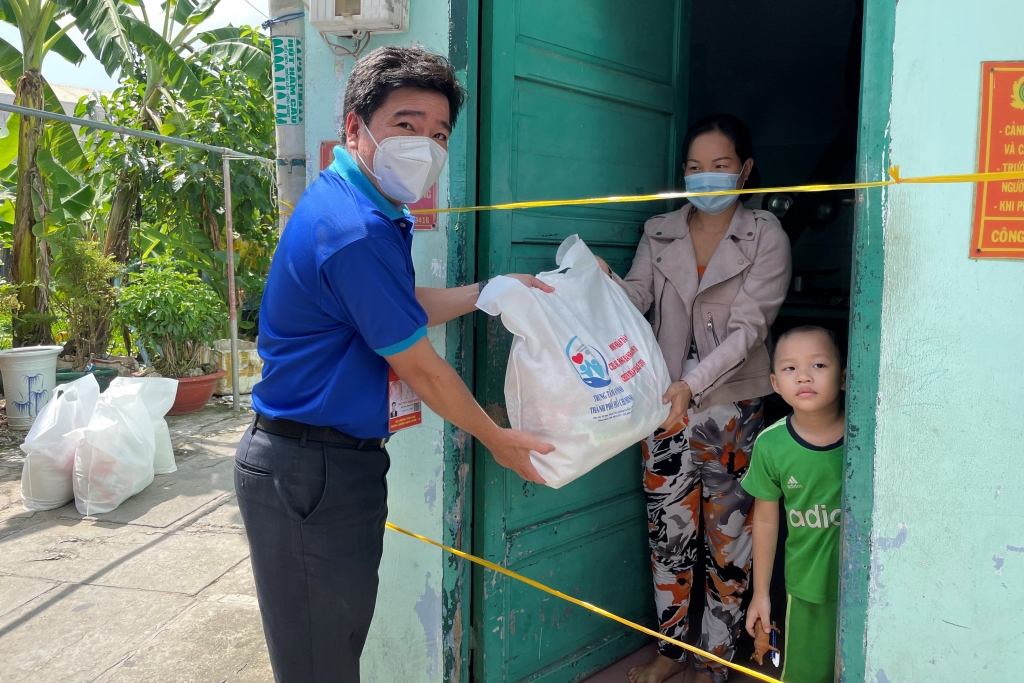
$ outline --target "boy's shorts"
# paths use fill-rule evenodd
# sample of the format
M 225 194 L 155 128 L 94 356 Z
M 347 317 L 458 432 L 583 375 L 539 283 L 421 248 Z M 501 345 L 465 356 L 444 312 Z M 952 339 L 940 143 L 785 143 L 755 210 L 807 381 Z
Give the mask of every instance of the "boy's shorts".
M 787 610 L 785 633 L 784 663 L 782 677 L 783 683 L 834 683 L 837 601 L 825 603 L 812 603 L 787 594 Z

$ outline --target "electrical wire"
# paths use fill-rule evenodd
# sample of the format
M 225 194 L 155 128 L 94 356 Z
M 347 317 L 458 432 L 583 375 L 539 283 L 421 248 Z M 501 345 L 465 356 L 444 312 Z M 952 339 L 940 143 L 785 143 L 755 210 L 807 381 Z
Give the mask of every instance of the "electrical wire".
M 359 56 L 365 51 L 369 44 L 371 36 L 371 32 L 367 31 L 363 37 L 355 36 L 351 36 L 355 42 L 355 46 L 350 49 L 342 45 L 333 42 L 328 38 L 328 34 L 324 33 L 320 34 L 324 41 L 335 56 L 342 57 L 350 56 L 358 60 Z
M 290 21 L 304 17 L 305 14 L 302 10 L 297 12 L 290 13 L 271 19 L 269 19 L 261 24 L 261 28 L 265 30 L 270 28 L 273 25 Z
M 264 17 L 265 19 L 269 19 L 269 18 L 265 13 L 260 10 L 248 0 L 244 0 L 247 4 Z

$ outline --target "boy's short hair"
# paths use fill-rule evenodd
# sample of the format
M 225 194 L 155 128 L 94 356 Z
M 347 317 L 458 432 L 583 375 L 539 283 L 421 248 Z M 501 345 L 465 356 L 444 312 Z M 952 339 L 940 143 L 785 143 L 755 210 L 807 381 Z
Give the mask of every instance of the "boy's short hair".
M 808 334 L 815 333 L 822 334 L 827 337 L 833 348 L 840 363 L 840 368 L 845 370 L 845 355 L 838 342 L 835 334 L 831 329 L 816 325 L 808 324 L 794 327 L 781 334 L 773 346 L 770 361 L 770 369 L 773 374 L 775 371 L 775 363 L 778 346 L 787 338 L 798 334 Z

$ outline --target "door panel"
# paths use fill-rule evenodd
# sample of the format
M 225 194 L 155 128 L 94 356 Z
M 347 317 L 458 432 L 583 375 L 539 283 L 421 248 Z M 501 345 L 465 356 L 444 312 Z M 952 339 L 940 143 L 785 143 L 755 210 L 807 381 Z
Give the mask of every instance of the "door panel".
M 649 0 L 633 10 L 611 0 L 485 0 L 482 25 L 480 203 L 650 193 L 675 188 L 681 175 L 677 148 L 685 121 L 685 73 L 687 1 Z M 558 491 L 530 484 L 498 465 L 481 445 L 476 446 L 473 539 L 475 553 L 560 590 L 652 627 L 655 623 L 639 449 L 635 446 Z M 642 644 L 644 636 L 528 586 L 482 570 L 474 570 L 473 677 L 479 681 L 542 681 L 549 683 L 580 680 Z M 512 272 L 534 273 L 553 269 L 556 246 L 570 234 L 578 234 L 621 275 L 629 269 L 645 219 L 671 208 L 664 202 L 481 213 L 478 246 L 481 277 Z M 478 326 L 477 395 L 491 417 L 505 426 L 504 379 L 511 337 L 495 317 Z
M 673 50 L 677 29 L 674 19 L 676 0 L 645 0 L 644 11 L 633 11 L 620 2 L 609 1 L 593 2 L 552 2 L 548 0 L 523 0 L 520 4 L 519 37 L 536 40 L 546 44 L 546 48 L 555 52 L 589 57 L 588 61 L 600 64 L 604 62 L 615 70 L 639 75 L 644 78 L 671 87 L 677 67 Z

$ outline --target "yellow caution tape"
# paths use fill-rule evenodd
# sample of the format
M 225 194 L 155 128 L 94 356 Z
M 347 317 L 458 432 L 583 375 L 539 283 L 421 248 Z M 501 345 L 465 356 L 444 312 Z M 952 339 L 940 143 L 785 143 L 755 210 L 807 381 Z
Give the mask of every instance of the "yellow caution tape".
M 564 200 L 545 200 L 516 202 L 486 206 L 457 207 L 415 210 L 418 214 L 466 213 L 470 212 L 642 202 L 704 196 L 723 196 L 752 193 L 782 193 L 819 192 L 868 189 L 904 184 L 941 184 L 991 182 L 1024 178 L 1024 170 L 1013 171 L 910 177 L 904 178 L 899 175 L 899 166 L 893 166 L 888 169 L 890 180 L 840 184 L 824 184 L 701 192 L 670 192 L 642 195 L 618 196 Z M 567 601 L 641 632 L 768 683 L 781 683 L 780 680 L 731 662 L 681 641 L 674 639 L 559 591 L 486 560 L 445 545 L 387 522 L 387 528 L 419 540 Z
M 700 192 L 666 192 L 653 194 L 561 200 L 545 200 L 516 202 L 486 206 L 454 207 L 430 209 L 415 209 L 414 214 L 464 213 L 471 212 L 606 204 L 640 202 L 708 196 L 721 196 L 754 193 L 784 193 L 817 192 L 868 189 L 903 184 L 945 184 L 1000 181 L 1024 178 L 1024 170 L 1014 171 L 913 177 L 900 178 L 898 165 L 889 169 L 890 180 L 842 184 L 824 184 Z
M 648 635 L 672 644 L 733 669 L 744 673 L 767 683 L 781 683 L 780 680 L 734 663 L 686 643 L 666 636 L 660 633 L 542 584 L 494 563 L 437 542 L 431 539 L 386 522 L 386 527 L 390 529 L 442 549 L 459 557 L 497 572 L 584 608 L 592 612 L 608 618 Z

